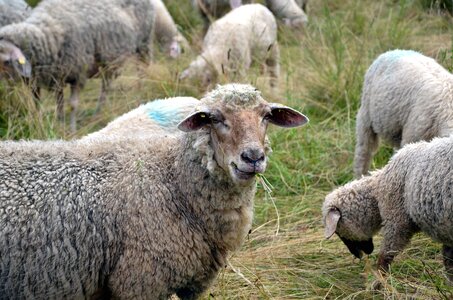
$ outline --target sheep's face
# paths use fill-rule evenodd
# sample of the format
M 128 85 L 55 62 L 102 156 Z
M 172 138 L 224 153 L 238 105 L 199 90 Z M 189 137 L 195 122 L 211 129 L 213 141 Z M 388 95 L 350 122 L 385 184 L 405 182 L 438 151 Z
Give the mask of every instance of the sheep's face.
M 29 78 L 31 75 L 31 65 L 22 52 L 18 47 L 11 43 L 5 40 L 0 40 L 0 73 L 7 74 L 14 78 L 18 75 Z
M 379 230 L 381 221 L 378 209 L 377 204 L 370 201 L 350 186 L 346 186 L 337 189 L 328 195 L 326 197 L 323 207 L 323 220 L 325 227 L 325 235 L 328 240 L 335 232 L 344 243 L 352 254 L 358 258 L 362 258 L 362 253 L 371 254 L 374 248 L 372 240 L 373 235 Z
M 210 143 L 214 151 L 214 158 L 217 164 L 231 179 L 235 183 L 241 185 L 251 184 L 254 180 L 256 174 L 262 173 L 266 170 L 268 149 L 266 133 L 269 122 L 284 127 L 295 127 L 305 124 L 308 120 L 304 115 L 288 107 L 276 104 L 270 104 L 263 101 L 257 105 L 245 107 L 213 104 L 212 107 L 206 107 L 188 117 L 179 124 L 178 128 L 184 131 L 191 131 L 203 128 L 209 130 L 210 138 Z
M 218 75 L 214 67 L 202 57 L 199 57 L 191 63 L 187 69 L 182 72 L 180 76 L 180 80 L 184 80 L 188 79 L 194 81 L 198 81 L 203 88 L 207 88 L 214 84 L 217 80 Z
M 175 39 L 173 39 L 167 46 L 169 56 L 172 58 L 176 58 L 180 56 L 180 55 L 183 51 L 180 43 Z

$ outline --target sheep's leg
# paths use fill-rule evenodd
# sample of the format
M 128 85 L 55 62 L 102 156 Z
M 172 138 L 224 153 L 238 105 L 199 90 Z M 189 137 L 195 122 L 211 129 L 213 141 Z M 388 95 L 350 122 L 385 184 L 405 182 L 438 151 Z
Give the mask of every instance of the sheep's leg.
M 97 107 L 96 109 L 96 113 L 99 113 L 101 109 L 104 105 L 106 101 L 107 95 L 109 93 L 111 84 L 111 79 L 113 75 L 109 72 L 108 71 L 103 74 L 102 77 L 102 83 L 100 95 L 98 101 Z
M 388 273 L 389 267 L 393 260 L 409 243 L 411 238 L 415 232 L 413 227 L 410 222 L 403 220 L 408 216 L 402 215 L 398 215 L 399 211 L 396 210 L 392 212 L 395 214 L 389 214 L 388 217 L 384 223 L 384 238 L 382 243 L 377 265 L 379 270 L 386 272 Z
M 453 247 L 450 247 L 446 245 L 443 245 L 442 251 L 445 269 L 446 269 L 446 274 L 449 281 L 453 284 Z
M 34 82 L 31 86 L 31 87 L 33 98 L 36 104 L 37 103 L 40 101 L 41 96 L 40 87 L 35 84 Z
M 55 91 L 56 96 L 57 108 L 57 116 L 59 120 L 64 120 L 64 91 L 63 87 L 58 86 Z
M 265 63 L 266 63 L 270 77 L 270 84 L 271 88 L 273 88 L 277 86 L 280 69 L 279 60 L 280 54 L 279 47 L 277 43 L 274 43 L 274 44 L 270 46 L 268 52 L 269 50 L 268 57 Z
M 79 102 L 79 93 L 80 89 L 79 85 L 75 84 L 74 83 L 71 87 L 70 106 L 71 106 L 70 123 L 70 128 L 73 133 L 76 131 L 76 118 L 77 110 Z
M 376 151 L 378 147 L 379 142 L 377 134 L 372 130 L 371 126 L 367 120 L 370 118 L 366 115 L 362 109 L 360 109 L 357 117 L 356 132 L 356 142 L 354 160 L 354 174 L 356 178 L 360 178 L 363 175 L 367 174 L 371 163 L 372 157 Z
M 176 294 L 180 299 L 184 300 L 188 300 L 199 299 L 202 294 L 206 291 L 211 283 L 212 279 L 206 279 L 204 280 L 199 280 L 188 283 L 186 287 L 178 289 L 176 292 Z M 215 278 L 214 270 L 211 270 L 211 274 L 207 277 L 210 278 Z

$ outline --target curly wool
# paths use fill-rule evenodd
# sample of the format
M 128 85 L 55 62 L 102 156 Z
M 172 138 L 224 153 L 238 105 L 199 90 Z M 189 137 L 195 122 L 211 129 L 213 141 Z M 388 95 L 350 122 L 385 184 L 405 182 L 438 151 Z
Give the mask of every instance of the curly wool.
M 154 14 L 149 0 L 101 0 L 97 1 L 83 0 L 79 1 L 63 0 L 44 0 L 34 9 L 29 17 L 22 22 L 0 28 L 0 38 L 10 41 L 21 49 L 26 57 L 32 62 L 33 73 L 38 81 L 38 85 L 48 88 L 76 82 L 82 86 L 86 79 L 96 73 L 101 66 L 109 65 L 116 68 L 127 56 L 137 52 L 144 58 L 148 57 Z
M 31 9 L 24 0 L 0 0 L 0 27 L 13 23 L 16 23 L 24 20 L 30 13 Z
M 323 206 L 323 214 L 325 223 L 328 212 L 332 209 L 339 211 L 341 215 L 335 232 L 341 237 L 354 241 L 364 241 L 373 237 L 382 227 L 383 239 L 379 256 L 379 266 L 385 269 L 397 254 L 404 249 L 414 234 L 420 231 L 425 233 L 434 240 L 443 244 L 445 250 L 451 249 L 453 245 L 453 198 L 451 187 L 453 183 L 453 136 L 443 138 L 436 138 L 429 142 L 420 142 L 406 145 L 394 155 L 386 166 L 370 175 L 354 181 L 337 189 L 327 196 Z M 451 262 L 452 257 L 447 257 L 445 264 L 451 280 L 453 280 L 453 266 Z
M 216 82 L 219 76 L 223 74 L 231 81 L 243 80 L 246 70 L 248 70 L 253 62 L 260 64 L 265 64 L 270 77 L 270 85 L 275 88 L 279 73 L 279 48 L 277 40 L 277 25 L 274 17 L 270 11 L 264 6 L 260 4 L 250 4 L 240 6 L 212 24 L 209 29 L 204 39 L 203 43 L 202 52 L 181 75 L 183 79 L 187 77 L 190 78 L 201 79 L 203 85 L 206 86 Z
M 354 160 L 354 171 L 357 178 L 367 173 L 373 154 L 377 149 L 380 137 L 394 147 L 398 148 L 408 143 L 424 140 L 430 140 L 435 137 L 449 135 L 453 130 L 453 75 L 440 65 L 433 59 L 414 51 L 406 50 L 393 50 L 380 55 L 369 68 L 365 76 L 362 94 L 361 105 L 357 115 L 356 135 L 357 139 Z
M 0 142 L 0 219 L 5 225 L 0 228 L 0 266 L 0 290 L 6 298 L 88 298 L 101 295 L 117 298 L 130 298 L 165 299 L 175 293 L 181 298 L 195 299 L 207 289 L 221 268 L 225 266 L 228 255 L 239 248 L 251 228 L 256 185 L 253 180 L 247 185 L 238 185 L 215 164 L 206 129 L 203 133 L 189 133 L 170 138 L 144 138 L 137 136 L 102 137 L 65 142 Z M 237 100 L 229 96 L 223 97 L 214 93 L 219 101 L 205 103 L 221 107 Z M 229 85 L 225 93 L 241 90 L 250 91 L 241 85 Z M 257 98 L 251 101 L 259 105 L 265 101 L 257 94 Z M 213 173 L 205 166 L 212 166 Z
M 119 137 L 123 136 L 128 137 L 135 136 L 145 138 L 152 136 L 157 137 L 161 135 L 166 136 L 182 134 L 182 132 L 176 128 L 180 121 L 194 111 L 196 107 L 201 102 L 197 99 L 192 97 L 172 97 L 174 98 L 158 99 L 154 100 L 140 106 L 118 117 L 102 129 L 83 137 L 83 139 L 96 139 L 100 137 L 114 136 Z

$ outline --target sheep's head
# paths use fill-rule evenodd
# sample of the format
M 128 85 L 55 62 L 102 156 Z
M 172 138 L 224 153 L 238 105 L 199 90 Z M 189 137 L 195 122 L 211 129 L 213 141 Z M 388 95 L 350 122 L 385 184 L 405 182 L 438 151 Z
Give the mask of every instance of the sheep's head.
M 179 33 L 178 33 L 167 43 L 166 47 L 168 54 L 171 58 L 176 58 L 180 56 L 181 54 L 185 52 L 185 50 L 189 48 L 189 45 L 186 39 Z
M 269 123 L 284 127 L 295 127 L 300 126 L 308 122 L 307 117 L 291 108 L 279 104 L 267 103 L 261 96 L 259 91 L 249 85 L 235 84 L 230 84 L 223 86 L 219 86 L 201 100 L 201 105 L 196 111 L 181 122 L 177 127 L 181 130 L 187 132 L 199 130 L 205 130 L 209 135 L 209 143 L 213 150 L 212 156 L 218 167 L 224 171 L 234 183 L 244 185 L 252 183 L 256 175 L 265 171 L 267 163 L 267 155 L 270 149 L 267 142 L 266 131 Z
M 372 240 L 373 235 L 377 233 L 381 226 L 381 219 L 377 202 L 371 197 L 366 188 L 366 182 L 369 178 L 358 180 L 348 184 L 335 190 L 326 196 L 323 206 L 323 220 L 325 227 L 325 236 L 328 240 L 335 232 L 355 257 L 362 258 L 363 252 L 370 255 L 374 248 Z
M 26 58 L 20 49 L 12 43 L 6 40 L 0 39 L 0 67 L 1 73 L 6 73 L 13 77 L 19 75 L 27 78 L 31 76 L 31 66 L 30 62 Z
M 203 56 L 198 56 L 197 59 L 192 62 L 187 69 L 182 72 L 180 76 L 180 80 L 187 80 L 185 79 L 194 80 L 198 80 L 202 87 L 206 88 L 213 84 L 217 81 L 218 73 L 213 65 L 209 62 Z

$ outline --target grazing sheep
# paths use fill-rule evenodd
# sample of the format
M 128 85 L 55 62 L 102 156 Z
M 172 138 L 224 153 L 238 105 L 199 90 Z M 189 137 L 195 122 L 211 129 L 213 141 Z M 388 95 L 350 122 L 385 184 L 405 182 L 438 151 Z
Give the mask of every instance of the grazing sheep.
M 327 196 L 322 209 L 327 238 L 337 233 L 353 255 L 360 258 L 363 252 L 370 254 L 373 250 L 372 237 L 383 227 L 383 239 L 379 255 L 378 264 L 380 269 L 387 271 L 393 259 L 409 242 L 414 233 L 422 231 L 436 241 L 443 244 L 444 263 L 449 278 L 453 283 L 453 136 L 445 138 L 436 138 L 431 142 L 420 142 L 407 145 L 397 152 L 386 166 L 382 169 L 337 189 Z
M 183 49 L 188 49 L 189 45 L 187 41 L 179 31 L 173 19 L 162 0 L 150 0 L 153 6 L 155 11 L 155 20 L 154 31 L 156 40 L 161 47 L 170 57 L 175 58 L 179 56 L 182 53 Z
M 202 17 L 204 22 L 204 31 L 207 31 L 210 23 L 226 14 L 231 10 L 237 8 L 243 4 L 247 4 L 252 2 L 252 0 L 192 0 L 192 5 L 198 10 Z
M 239 248 L 251 227 L 256 186 L 255 175 L 265 171 L 269 146 L 266 142 L 267 123 L 285 127 L 301 126 L 309 120 L 305 116 L 286 106 L 266 102 L 255 88 L 248 85 L 232 84 L 218 87 L 203 98 L 196 111 L 185 118 L 178 126 L 184 133 L 175 138 L 112 137 L 52 142 L 0 142 L 0 275 L 0 290 L 4 298 L 87 298 L 91 297 L 165 299 L 175 293 L 182 299 L 196 299 L 211 283 L 220 269 L 225 266 L 228 255 Z
M 204 39 L 202 53 L 192 62 L 188 68 L 182 72 L 180 79 L 190 78 L 199 80 L 204 88 L 216 82 L 219 75 L 224 74 L 231 80 L 243 77 L 246 70 L 251 66 L 252 62 L 264 63 L 267 65 L 270 76 L 270 86 L 275 87 L 279 73 L 279 50 L 277 40 L 277 27 L 275 19 L 271 12 L 265 7 L 259 4 L 249 4 L 238 7 L 211 25 Z
M 200 103 L 198 99 L 191 97 L 176 97 L 174 98 L 162 99 L 151 101 L 115 119 L 102 129 L 86 136 L 85 139 L 96 139 L 100 137 L 109 136 L 122 137 L 120 136 L 130 137 L 134 135 L 141 137 L 163 135 L 175 135 L 183 132 L 177 129 L 177 125 L 188 115 L 195 110 L 196 106 Z
M 19 22 L 25 19 L 30 13 L 31 9 L 24 0 L 0 0 L 0 27 L 13 23 Z
M 398 148 L 408 143 L 424 140 L 429 140 L 437 136 L 447 136 L 452 132 L 453 126 L 453 75 L 441 66 L 434 60 L 417 52 L 408 50 L 393 50 L 380 55 L 372 64 L 366 73 L 364 83 L 360 108 L 357 114 L 356 133 L 356 142 L 354 162 L 354 173 L 357 178 L 367 173 L 374 153 L 377 149 L 380 137 L 391 144 L 394 148 Z
M 118 68 L 125 59 L 133 54 L 138 53 L 143 60 L 147 60 L 149 56 L 149 48 L 153 23 L 154 11 L 149 0 L 82 0 L 78 1 L 66 0 L 43 0 L 33 10 L 29 17 L 22 22 L 5 26 L 0 29 L 0 63 L 15 65 L 15 70 L 22 76 L 30 76 L 30 65 L 33 65 L 34 93 L 39 99 L 39 88 L 43 87 L 55 90 L 57 97 L 57 111 L 60 118 L 64 115 L 63 87 L 68 82 L 71 87 L 70 103 L 72 108 L 70 122 L 73 132 L 76 128 L 76 111 L 79 100 L 79 92 L 87 78 L 101 72 L 102 80 L 102 88 L 99 100 L 99 108 L 105 100 L 110 83 Z
M 303 9 L 304 4 L 299 5 L 299 3 L 296 3 L 296 0 L 266 0 L 266 4 L 267 6 L 277 18 L 282 20 L 287 26 L 295 28 L 306 26 L 308 22 L 308 18 L 306 14 Z

